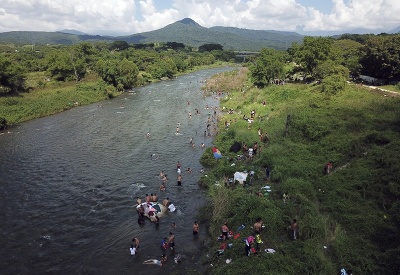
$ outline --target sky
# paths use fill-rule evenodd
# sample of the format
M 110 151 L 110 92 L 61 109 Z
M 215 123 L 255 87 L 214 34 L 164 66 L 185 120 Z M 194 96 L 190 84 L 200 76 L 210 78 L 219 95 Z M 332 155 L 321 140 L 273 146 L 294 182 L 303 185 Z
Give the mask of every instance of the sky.
M 68 29 L 77 30 L 88 34 L 111 35 L 129 35 L 159 29 L 184 18 L 191 18 L 203 27 L 222 26 L 261 30 L 293 31 L 303 34 L 337 34 L 349 32 L 354 33 L 375 33 L 388 32 L 400 26 L 400 0 L 211 0 L 64 0 L 0 0 L 0 32 L 17 31 L 58 31 Z

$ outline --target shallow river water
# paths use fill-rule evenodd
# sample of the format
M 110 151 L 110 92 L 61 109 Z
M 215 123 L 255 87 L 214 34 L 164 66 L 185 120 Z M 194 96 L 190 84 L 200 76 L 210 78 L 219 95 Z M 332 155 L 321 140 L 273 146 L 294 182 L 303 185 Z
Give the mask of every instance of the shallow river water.
M 221 68 L 195 72 L 170 81 L 161 82 L 137 89 L 133 93 L 125 94 L 115 99 L 77 108 L 55 115 L 23 123 L 0 134 L 0 269 L 2 274 L 160 274 L 160 268 L 154 265 L 143 265 L 143 260 L 161 257 L 160 241 L 172 230 L 176 237 L 176 250 L 182 257 L 182 262 L 176 266 L 170 258 L 161 272 L 176 272 L 182 274 L 188 269 L 197 269 L 200 265 L 196 252 L 207 235 L 205 225 L 200 224 L 200 236 L 193 239 L 192 226 L 199 208 L 205 204 L 205 195 L 197 185 L 201 168 L 199 159 L 204 149 L 200 148 L 200 142 L 210 147 L 212 139 L 204 136 L 208 112 L 205 106 L 217 106 L 219 102 L 210 97 L 204 98 L 200 90 L 201 82 L 217 72 L 228 70 L 232 68 Z M 134 206 L 137 195 L 143 198 L 145 194 L 158 192 L 160 201 L 168 196 L 178 209 L 162 218 L 158 226 L 146 220 L 145 226 L 139 226 Z M 181 161 L 183 171 L 189 167 L 194 171 L 190 174 L 183 172 L 183 187 L 176 186 L 176 161 Z M 141 242 L 140 252 L 134 257 L 130 256 L 129 248 L 133 237 L 138 237 Z M 162 169 L 169 177 L 166 192 L 159 192 L 160 180 L 157 176 Z M 197 146 L 193 149 L 188 142 L 191 136 Z M 180 123 L 180 135 L 175 134 L 177 123 Z M 195 108 L 200 110 L 200 115 L 195 114 Z M 173 221 L 178 226 L 171 230 Z M 146 139 L 147 131 L 152 135 Z

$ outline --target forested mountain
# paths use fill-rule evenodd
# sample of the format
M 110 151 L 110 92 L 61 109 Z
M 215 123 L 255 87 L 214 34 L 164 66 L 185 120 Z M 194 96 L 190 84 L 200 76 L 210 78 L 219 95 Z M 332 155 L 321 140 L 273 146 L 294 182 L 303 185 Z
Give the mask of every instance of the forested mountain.
M 242 50 L 258 51 L 262 48 L 267 47 L 278 49 L 286 49 L 291 46 L 292 42 L 302 42 L 303 37 L 299 34 L 292 32 L 269 31 L 242 29 L 230 27 L 216 27 L 206 28 L 201 26 L 191 19 L 187 18 L 168 25 L 160 29 L 148 32 L 140 33 L 128 36 L 119 36 L 113 37 L 94 35 L 82 35 L 59 32 L 35 32 L 23 31 L 0 33 L 0 43 L 29 44 L 75 44 L 84 41 L 109 41 L 122 40 L 131 43 L 170 42 L 179 42 L 189 46 L 198 47 L 204 44 L 213 43 L 221 44 L 225 49 Z

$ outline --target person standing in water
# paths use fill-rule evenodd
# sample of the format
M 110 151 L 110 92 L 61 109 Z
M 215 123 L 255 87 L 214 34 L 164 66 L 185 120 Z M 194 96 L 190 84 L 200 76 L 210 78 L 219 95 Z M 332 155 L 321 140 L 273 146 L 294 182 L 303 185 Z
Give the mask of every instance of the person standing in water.
M 199 231 L 199 226 L 197 222 L 198 221 L 194 221 L 193 228 L 192 229 L 193 231 L 193 235 L 197 235 Z
M 177 181 L 177 185 L 180 186 L 182 185 L 182 180 L 183 178 L 181 174 L 178 174 Z
M 169 237 L 168 239 L 169 245 L 172 251 L 174 248 L 175 237 L 174 234 L 171 232 L 169 232 Z

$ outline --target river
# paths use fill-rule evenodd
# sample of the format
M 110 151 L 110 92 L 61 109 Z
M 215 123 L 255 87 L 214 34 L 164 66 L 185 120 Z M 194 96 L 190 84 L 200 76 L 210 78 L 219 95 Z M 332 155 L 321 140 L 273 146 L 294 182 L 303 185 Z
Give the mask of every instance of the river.
M 160 267 L 153 265 L 144 265 L 143 260 L 161 257 L 160 241 L 172 230 L 176 237 L 176 252 L 182 256 L 182 263 L 173 264 L 171 251 L 167 253 L 169 259 L 161 271 L 184 273 L 188 270 L 202 269 L 197 253 L 202 242 L 207 236 L 205 225 L 200 224 L 200 235 L 195 239 L 192 234 L 192 225 L 200 208 L 205 202 L 205 195 L 199 188 L 197 182 L 200 176 L 201 165 L 199 161 L 204 149 L 200 148 L 200 143 L 211 146 L 212 139 L 204 136 L 208 112 L 204 106 L 218 106 L 218 101 L 210 97 L 204 98 L 200 89 L 202 82 L 216 73 L 233 69 L 228 67 L 200 71 L 181 76 L 174 80 L 160 82 L 136 89 L 117 98 L 91 105 L 77 107 L 65 112 L 20 124 L 0 134 L 0 206 L 1 232 L 0 251 L 1 261 L 0 266 L 1 274 L 154 274 L 160 274 Z M 145 194 L 158 192 L 160 201 L 168 196 L 178 210 L 163 217 L 158 226 L 146 220 L 145 226 L 138 225 L 134 204 L 137 196 L 143 198 Z M 189 167 L 194 171 L 190 174 L 184 172 L 182 187 L 176 186 L 176 161 L 181 162 L 183 171 Z M 130 256 L 129 249 L 133 236 L 141 240 L 141 248 L 137 256 Z M 166 192 L 159 192 L 160 180 L 157 176 L 162 169 L 169 177 Z M 193 149 L 189 143 L 191 136 L 197 146 Z M 180 135 L 175 134 L 177 123 L 180 123 Z M 195 114 L 195 108 L 200 110 L 200 115 Z M 178 227 L 171 228 L 173 221 Z M 152 137 L 145 138 L 148 131 Z

